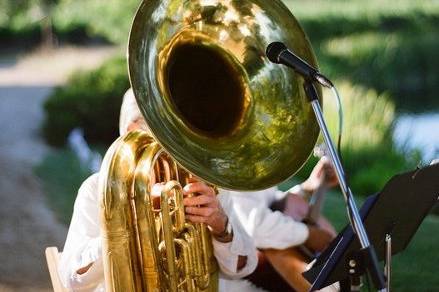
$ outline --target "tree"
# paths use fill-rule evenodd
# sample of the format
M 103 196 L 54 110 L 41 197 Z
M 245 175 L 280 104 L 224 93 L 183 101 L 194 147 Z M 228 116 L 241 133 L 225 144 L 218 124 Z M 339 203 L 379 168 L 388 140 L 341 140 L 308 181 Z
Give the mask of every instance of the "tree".
M 53 32 L 52 19 L 52 15 L 54 8 L 59 2 L 59 0 L 40 0 L 40 6 L 45 16 L 41 23 L 42 43 L 44 47 L 48 48 L 52 48 L 55 44 L 56 40 L 55 36 Z

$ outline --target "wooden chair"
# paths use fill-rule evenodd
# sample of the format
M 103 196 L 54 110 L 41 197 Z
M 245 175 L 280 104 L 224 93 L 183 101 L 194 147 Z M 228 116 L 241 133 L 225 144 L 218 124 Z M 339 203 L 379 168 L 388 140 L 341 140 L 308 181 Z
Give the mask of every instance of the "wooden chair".
M 70 291 L 63 286 L 58 273 L 58 265 L 60 253 L 57 247 L 47 247 L 45 251 L 46 259 L 47 263 L 54 292 L 67 292 Z

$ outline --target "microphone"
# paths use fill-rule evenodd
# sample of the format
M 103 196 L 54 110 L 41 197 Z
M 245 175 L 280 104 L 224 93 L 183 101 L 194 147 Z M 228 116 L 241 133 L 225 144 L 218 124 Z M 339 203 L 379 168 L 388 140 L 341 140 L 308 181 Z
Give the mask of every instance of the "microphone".
M 267 46 L 266 53 L 267 56 L 270 61 L 277 64 L 282 64 L 292 68 L 296 72 L 301 75 L 308 80 L 316 81 L 325 87 L 332 88 L 333 86 L 332 82 L 305 61 L 296 55 L 292 52 L 281 42 L 273 42 Z

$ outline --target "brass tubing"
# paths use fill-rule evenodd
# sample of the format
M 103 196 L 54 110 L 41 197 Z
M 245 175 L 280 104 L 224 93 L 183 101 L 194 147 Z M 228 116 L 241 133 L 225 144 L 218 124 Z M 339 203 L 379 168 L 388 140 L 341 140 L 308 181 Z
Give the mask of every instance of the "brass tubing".
M 153 213 L 153 205 L 151 201 L 150 192 L 152 185 L 150 180 L 154 167 L 155 162 L 162 149 L 157 143 L 151 143 L 146 148 L 137 166 L 134 187 L 135 199 L 137 215 L 137 222 L 138 230 L 139 246 L 142 262 L 142 278 L 146 291 L 160 291 L 162 284 L 165 280 L 163 273 L 163 269 L 160 268 L 160 256 L 158 248 L 159 239 L 157 238 L 157 234 L 155 226 L 155 217 Z
M 213 254 L 213 249 L 211 240 L 210 235 L 205 224 L 197 224 L 196 227 L 198 231 L 199 241 L 201 244 L 201 250 L 206 251 L 202 254 L 203 270 L 203 276 L 201 279 L 200 284 L 203 288 L 207 288 L 210 284 L 210 274 L 212 271 L 212 265 L 211 265 Z
M 199 279 L 209 279 L 209 270 L 216 274 L 216 269 L 205 269 L 204 251 L 210 255 L 211 251 L 202 250 L 205 245 L 198 229 L 192 224 L 185 221 L 182 187 L 178 181 L 168 179 L 178 179 L 184 182 L 188 182 L 188 173 L 179 167 L 146 132 L 134 131 L 115 141 L 108 151 L 103 162 L 99 180 L 101 225 L 103 240 L 103 250 L 106 291 L 180 291 L 179 287 L 186 287 L 183 291 L 216 291 L 215 283 L 206 290 L 206 282 Z M 156 210 L 151 195 L 152 184 L 167 182 L 160 197 L 160 207 Z M 176 246 L 177 242 L 179 248 L 177 253 Z M 215 260 L 210 263 L 215 265 Z
M 101 168 L 99 177 L 100 211 L 101 232 L 103 240 L 103 256 L 106 291 L 142 291 L 142 285 L 136 241 L 135 229 L 133 223 L 135 216 L 133 216 L 130 203 L 130 194 L 132 186 L 134 173 L 138 158 L 142 154 L 143 148 L 137 146 L 146 144 L 151 138 L 138 132 L 134 132 L 116 140 L 105 155 Z
M 193 263 L 191 272 L 195 279 L 197 279 L 202 276 L 203 270 L 202 264 L 199 259 L 202 259 L 200 245 L 196 243 L 200 242 L 197 240 L 196 233 L 197 232 L 195 228 L 192 224 L 186 224 L 185 227 L 186 230 L 185 235 L 185 239 L 190 243 L 190 247 L 189 251 L 190 261 Z
M 191 262 L 189 256 L 190 243 L 187 241 L 180 239 L 175 239 L 175 242 L 179 247 L 181 255 L 182 262 L 184 273 L 184 280 L 180 282 L 180 288 L 182 285 L 186 285 L 186 289 L 184 291 L 192 292 L 196 292 L 197 290 L 193 278 L 191 274 Z
M 176 189 L 181 188 L 180 184 L 175 181 L 171 181 L 166 184 L 164 189 L 161 194 L 161 208 L 162 230 L 166 253 L 167 268 L 168 276 L 169 288 L 171 292 L 176 292 L 178 285 L 178 276 L 176 264 L 175 262 L 176 258 L 176 254 L 174 242 L 175 239 L 173 230 L 172 225 L 171 210 L 169 204 L 169 199 L 172 192 Z

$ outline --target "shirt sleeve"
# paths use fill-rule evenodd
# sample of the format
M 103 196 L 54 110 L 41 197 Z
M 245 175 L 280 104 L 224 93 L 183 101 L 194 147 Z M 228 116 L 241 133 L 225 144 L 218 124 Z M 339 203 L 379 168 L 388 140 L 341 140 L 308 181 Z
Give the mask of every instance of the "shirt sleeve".
M 282 197 L 277 190 L 271 189 L 266 191 L 256 192 L 240 193 L 230 192 L 233 199 L 235 212 L 248 234 L 252 237 L 257 248 L 269 248 L 282 249 L 303 244 L 308 237 L 309 232 L 306 225 L 291 218 L 278 211 L 272 211 L 269 207 L 270 200 L 266 198 L 275 198 Z
M 213 241 L 214 254 L 220 267 L 221 272 L 220 277 L 235 279 L 244 277 L 250 274 L 255 270 L 257 263 L 257 256 L 256 249 L 251 238 L 248 235 L 243 228 L 240 222 L 236 217 L 233 209 L 232 202 L 230 197 L 219 193 L 218 198 L 221 205 L 225 212 L 232 227 L 233 233 L 233 238 L 231 242 L 223 243 L 218 241 L 213 238 L 212 243 Z M 244 267 L 238 270 L 237 267 L 239 255 L 246 257 L 246 263 Z
M 73 214 L 66 241 L 61 255 L 59 267 L 59 272 L 61 280 L 66 288 L 76 291 L 91 291 L 103 282 L 102 245 L 99 229 L 98 206 L 97 193 L 98 175 L 94 174 L 84 181 L 79 190 L 74 206 Z M 91 264 L 93 265 L 82 275 L 77 274 L 77 270 Z

